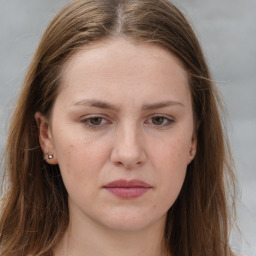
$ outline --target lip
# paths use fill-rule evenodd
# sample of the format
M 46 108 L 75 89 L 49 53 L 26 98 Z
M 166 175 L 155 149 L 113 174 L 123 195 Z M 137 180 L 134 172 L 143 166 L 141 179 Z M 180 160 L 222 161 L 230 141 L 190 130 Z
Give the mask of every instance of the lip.
M 136 198 L 141 196 L 147 192 L 151 189 L 152 189 L 152 186 L 147 183 L 143 181 L 134 179 L 135 180 L 125 180 L 121 179 L 108 183 L 107 185 L 103 186 L 104 189 L 118 197 L 125 199 L 129 199 Z

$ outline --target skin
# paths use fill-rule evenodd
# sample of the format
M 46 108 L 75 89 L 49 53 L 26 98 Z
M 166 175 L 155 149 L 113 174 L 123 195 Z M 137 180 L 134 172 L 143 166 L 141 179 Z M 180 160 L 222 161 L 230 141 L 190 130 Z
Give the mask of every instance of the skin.
M 196 138 L 194 134 L 193 113 L 187 73 L 177 58 L 165 50 L 155 45 L 147 44 L 135 44 L 123 38 L 115 39 L 96 43 L 79 51 L 71 57 L 64 67 L 60 89 L 49 120 L 38 112 L 35 116 L 40 132 L 39 139 L 44 154 L 53 154 L 53 159 L 45 159 L 50 164 L 59 164 L 63 180 L 69 195 L 70 224 L 61 242 L 55 249 L 55 255 L 112 255 L 145 255 L 152 256 L 165 255 L 162 240 L 167 212 L 177 198 L 184 181 L 187 166 L 196 155 Z M 108 183 L 120 179 L 138 179 L 150 184 L 151 188 L 142 196 L 132 199 L 119 198 L 102 187 Z M 113 105 L 114 109 L 98 104 L 91 106 L 92 100 Z

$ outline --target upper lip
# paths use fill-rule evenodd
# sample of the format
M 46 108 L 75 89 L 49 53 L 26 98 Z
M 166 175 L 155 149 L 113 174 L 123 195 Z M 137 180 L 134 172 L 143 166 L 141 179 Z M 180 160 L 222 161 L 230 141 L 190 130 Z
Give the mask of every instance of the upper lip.
M 151 186 L 147 183 L 143 181 L 135 179 L 131 180 L 128 180 L 120 179 L 109 183 L 106 185 L 102 187 L 107 188 L 118 188 L 116 187 L 124 188 L 137 187 L 149 188 L 153 187 Z

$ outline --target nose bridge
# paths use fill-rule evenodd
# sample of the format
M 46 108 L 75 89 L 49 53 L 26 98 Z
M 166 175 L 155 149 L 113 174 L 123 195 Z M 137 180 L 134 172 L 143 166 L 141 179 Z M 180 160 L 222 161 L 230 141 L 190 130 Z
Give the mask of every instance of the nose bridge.
M 119 165 L 122 165 L 126 167 L 132 166 L 136 166 L 140 165 L 145 161 L 146 155 L 143 147 L 141 130 L 140 129 L 139 125 L 134 121 L 127 121 L 122 124 L 119 125 L 116 130 L 116 134 L 113 151 L 112 154 L 112 161 Z
M 122 127 L 119 128 L 121 128 L 120 135 L 121 143 L 120 147 L 123 144 L 124 147 L 133 151 L 133 150 L 137 151 L 139 148 L 139 130 L 136 124 L 132 123 L 133 124 L 128 124 L 128 123 Z

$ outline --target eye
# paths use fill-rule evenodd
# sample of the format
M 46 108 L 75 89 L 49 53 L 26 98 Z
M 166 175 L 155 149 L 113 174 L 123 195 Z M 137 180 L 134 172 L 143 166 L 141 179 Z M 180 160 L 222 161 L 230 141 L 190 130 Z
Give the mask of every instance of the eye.
M 87 127 L 94 128 L 99 128 L 108 123 L 108 121 L 104 118 L 100 116 L 92 116 L 81 120 L 81 122 L 85 124 Z
M 92 125 L 93 125 L 97 126 L 101 124 L 103 119 L 102 117 L 95 117 L 88 119 L 88 120 L 91 126 Z
M 163 127 L 171 125 L 174 121 L 174 120 L 170 118 L 165 116 L 157 115 L 158 116 L 154 116 L 150 118 L 147 122 L 158 127 Z

